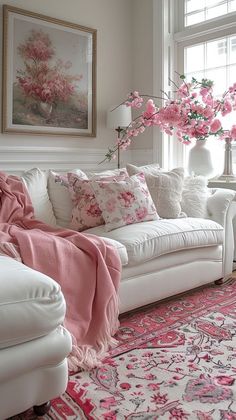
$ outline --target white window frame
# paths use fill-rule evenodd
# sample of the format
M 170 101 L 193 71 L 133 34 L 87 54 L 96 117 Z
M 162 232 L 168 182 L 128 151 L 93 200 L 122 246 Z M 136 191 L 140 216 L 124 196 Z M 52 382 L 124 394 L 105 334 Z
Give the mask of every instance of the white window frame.
M 184 70 L 184 48 L 188 46 L 236 34 L 236 12 L 232 12 L 226 15 L 202 22 L 202 23 L 184 27 L 184 0 L 172 0 L 172 6 L 174 10 L 174 32 L 173 36 L 174 44 L 174 53 L 171 58 L 173 66 L 178 73 L 183 74 Z M 180 164 L 184 165 L 186 147 L 181 147 L 178 151 L 178 159 L 172 159 L 172 167 Z M 236 145 L 233 144 L 233 159 L 236 164 Z

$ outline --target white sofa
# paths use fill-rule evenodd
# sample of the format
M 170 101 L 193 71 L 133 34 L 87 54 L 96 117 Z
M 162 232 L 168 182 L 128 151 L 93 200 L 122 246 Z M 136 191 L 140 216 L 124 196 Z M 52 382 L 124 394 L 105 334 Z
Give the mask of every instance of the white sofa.
M 236 214 L 236 196 L 234 191 L 223 189 L 209 189 L 209 195 L 207 199 L 207 218 L 190 218 L 166 219 L 137 223 L 106 232 L 104 225 L 83 231 L 103 237 L 106 241 L 110 241 L 118 250 L 123 265 L 122 276 L 119 293 L 120 299 L 120 314 L 125 312 L 198 286 L 224 278 L 231 274 L 234 256 L 234 237 L 232 221 Z M 36 217 L 50 224 L 66 225 L 64 214 L 67 210 L 70 218 L 71 204 L 64 202 L 70 200 L 69 191 L 55 190 L 48 172 L 43 172 L 35 168 L 27 172 L 23 176 L 34 206 Z
M 190 218 L 164 219 L 130 225 L 106 232 L 103 225 L 85 231 L 102 237 L 117 248 L 123 265 L 122 276 L 119 292 L 120 302 L 120 313 L 142 306 L 205 284 L 227 278 L 232 272 L 234 253 L 234 238 L 232 221 L 236 214 L 235 191 L 221 189 L 210 189 L 207 201 L 208 214 L 206 219 Z M 67 379 L 67 367 L 65 359 L 70 350 L 70 336 L 60 325 L 63 319 L 65 311 L 63 299 L 58 285 L 46 276 L 26 267 L 21 263 L 5 256 L 0 256 L 0 411 L 1 420 L 34 405 L 39 405 L 64 391 Z M 34 169 L 25 179 L 34 207 L 36 217 L 50 224 L 57 223 L 54 213 L 56 204 L 47 179 L 47 174 Z M 21 302 L 33 296 L 33 305 L 26 308 Z M 39 296 L 49 297 L 45 305 L 40 301 Z M 3 305 L 16 301 L 18 305 Z M 12 395 L 14 395 L 14 404 L 12 404 Z M 9 318 L 9 311 L 13 314 Z

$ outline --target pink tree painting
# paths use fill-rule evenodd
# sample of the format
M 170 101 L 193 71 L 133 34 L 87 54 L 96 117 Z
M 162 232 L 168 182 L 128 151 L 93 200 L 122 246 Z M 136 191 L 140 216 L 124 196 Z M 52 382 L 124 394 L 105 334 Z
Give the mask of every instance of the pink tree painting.
M 85 94 L 79 91 L 79 83 L 84 75 L 71 75 L 69 71 L 73 63 L 56 57 L 56 51 L 48 34 L 41 30 L 31 30 L 29 35 L 25 42 L 18 45 L 17 52 L 24 62 L 24 67 L 17 70 L 16 82 L 14 87 L 13 116 L 13 121 L 15 124 L 42 125 L 47 126 L 74 128 L 87 128 L 88 109 L 87 98 Z

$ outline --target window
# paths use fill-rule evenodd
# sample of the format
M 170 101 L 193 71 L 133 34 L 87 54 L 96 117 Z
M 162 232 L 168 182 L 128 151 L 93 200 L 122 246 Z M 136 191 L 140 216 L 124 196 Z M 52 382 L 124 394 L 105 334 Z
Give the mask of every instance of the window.
M 177 0 L 178 6 L 183 5 L 178 9 L 183 12 L 178 18 L 178 22 L 183 22 L 183 26 L 180 31 L 176 31 L 175 38 L 177 49 L 175 68 L 177 68 L 179 73 L 184 73 L 189 81 L 193 76 L 197 79 L 208 78 L 214 81 L 214 92 L 220 96 L 226 91 L 229 86 L 236 82 L 236 1 L 234 0 Z M 222 143 L 213 139 L 211 143 L 215 161 L 219 162 L 219 166 L 223 165 Z M 228 129 L 236 120 L 235 112 L 230 114 L 224 118 L 224 127 Z M 186 162 L 188 150 L 183 150 L 183 164 Z M 236 164 L 236 147 L 233 155 Z

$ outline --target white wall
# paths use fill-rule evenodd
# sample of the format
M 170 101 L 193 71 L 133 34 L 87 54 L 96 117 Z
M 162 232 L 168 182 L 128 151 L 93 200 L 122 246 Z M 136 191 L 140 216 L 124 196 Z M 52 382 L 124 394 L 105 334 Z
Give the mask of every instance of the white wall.
M 40 136 L 8 134 L 0 134 L 0 165 L 1 169 L 16 168 L 29 168 L 36 165 L 43 167 L 55 167 L 59 168 L 74 167 L 76 163 L 91 167 L 101 160 L 108 146 L 115 142 L 115 133 L 111 130 L 107 129 L 105 124 L 106 110 L 112 105 L 121 101 L 132 88 L 133 53 L 132 34 L 132 0 L 21 0 L 7 0 L 8 4 L 20 8 L 97 29 L 97 134 L 96 138 L 51 137 L 46 135 Z M 2 5 L 5 1 L 0 0 L 0 10 L 2 15 Z M 3 64 L 0 63 L 0 70 Z

